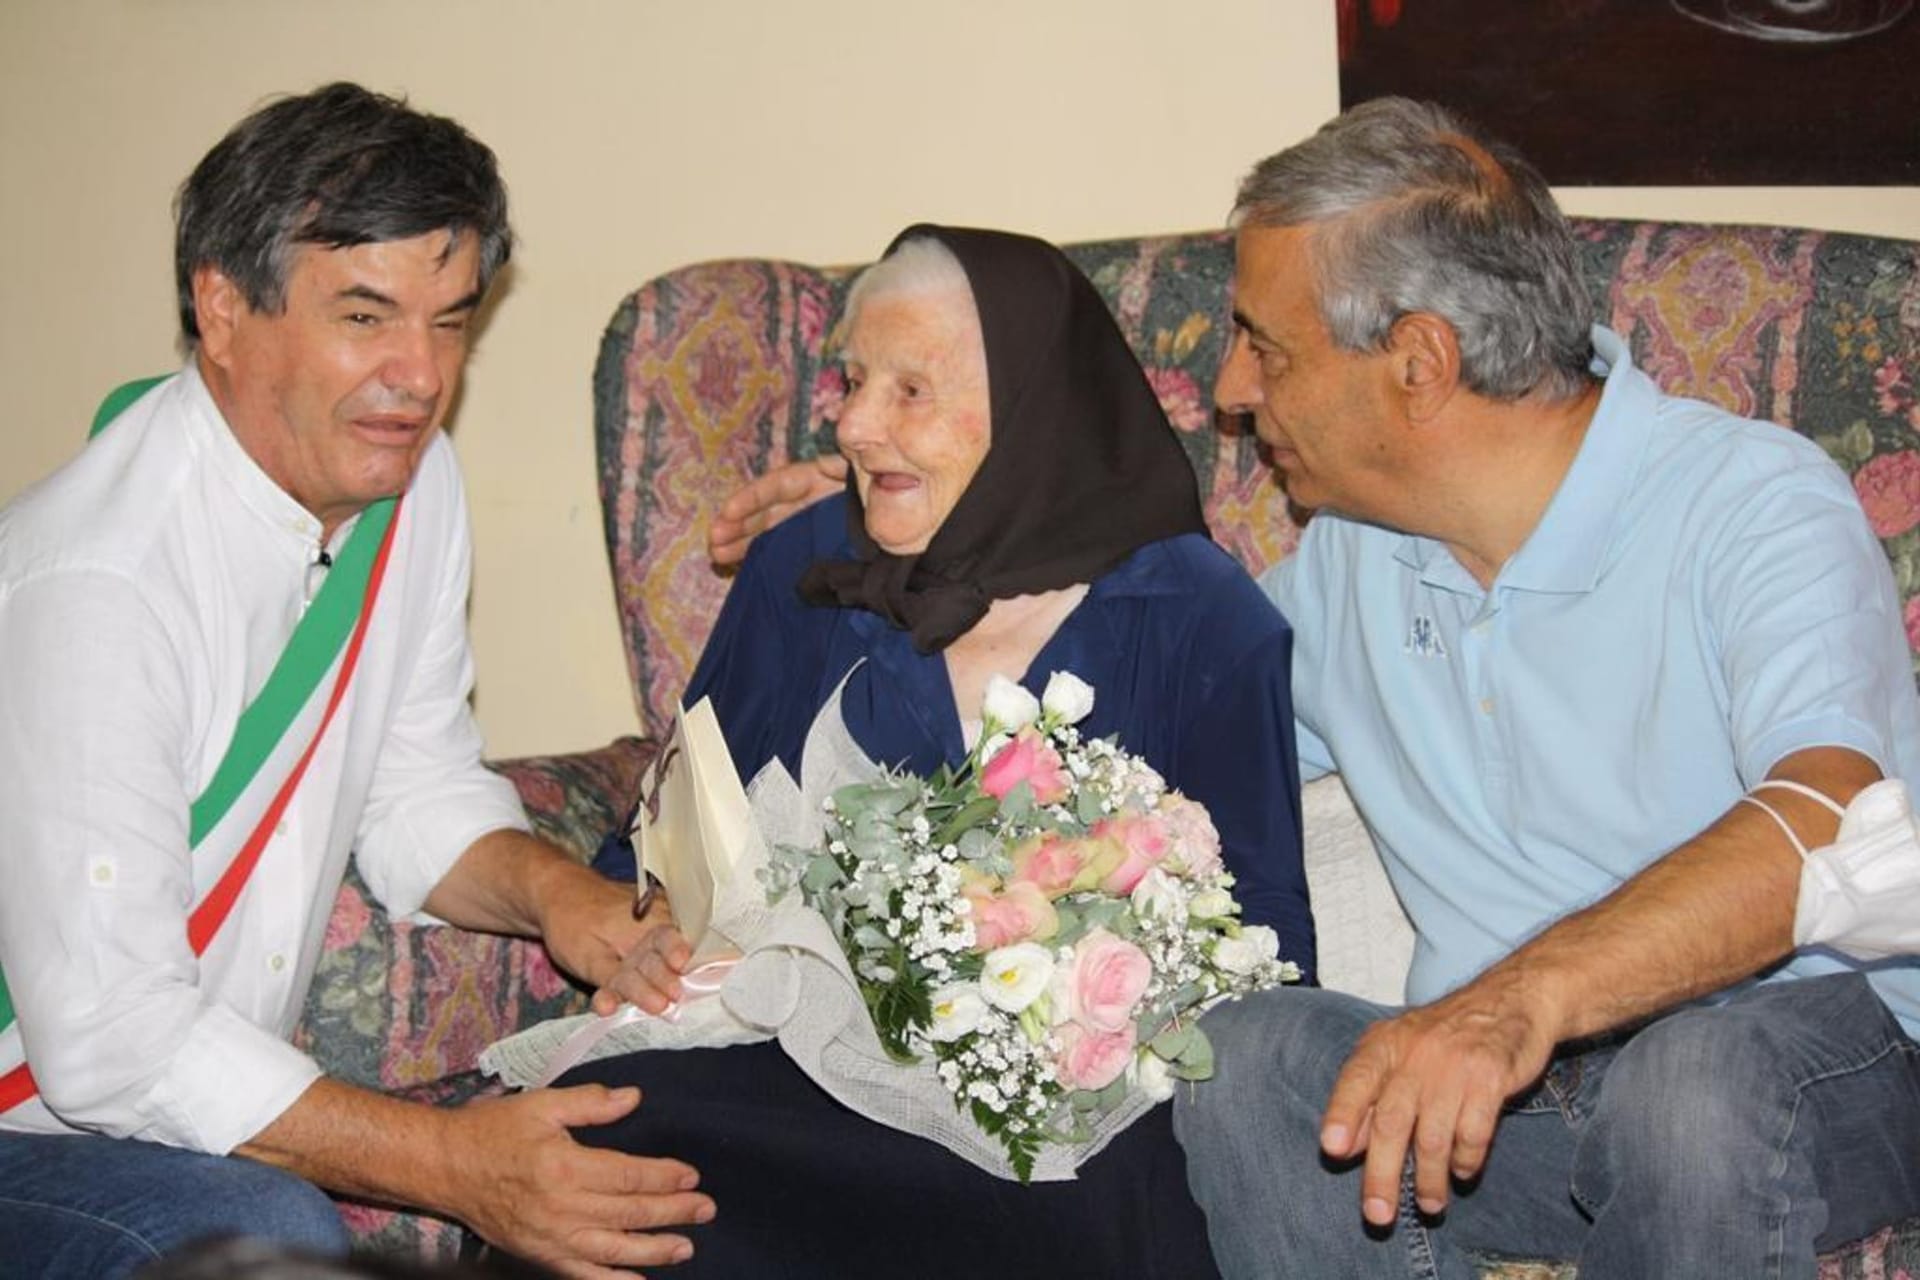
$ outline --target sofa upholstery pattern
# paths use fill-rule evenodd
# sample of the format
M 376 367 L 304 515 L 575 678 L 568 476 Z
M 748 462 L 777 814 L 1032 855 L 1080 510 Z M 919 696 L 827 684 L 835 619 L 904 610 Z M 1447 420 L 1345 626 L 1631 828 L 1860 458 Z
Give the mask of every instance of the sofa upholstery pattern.
M 601 504 L 618 614 L 643 735 L 666 725 L 728 586 L 704 556 L 705 525 L 728 491 L 776 463 L 829 449 L 845 386 L 833 355 L 833 330 L 852 272 L 755 259 L 693 265 L 644 284 L 620 302 L 603 336 L 593 384 Z M 1906 608 L 1908 636 L 1920 651 L 1920 243 L 1813 231 L 1614 220 L 1575 220 L 1575 233 L 1600 318 L 1628 338 L 1637 362 L 1667 388 L 1806 431 L 1846 468 L 1885 547 Z M 336 910 L 301 1037 L 326 1065 L 351 1080 L 451 1102 L 483 1088 L 469 1069 L 483 1044 L 533 1020 L 579 1007 L 581 996 L 556 975 L 538 946 L 388 922 L 350 880 Z M 1215 537 L 1255 573 L 1293 550 L 1300 528 L 1252 438 L 1213 415 L 1209 385 L 1230 337 L 1231 240 L 1217 232 L 1068 246 L 1116 314 L 1189 453 Z M 651 744 L 643 736 L 588 754 L 504 763 L 542 832 L 584 855 L 623 810 Z M 364 1247 L 447 1258 L 459 1247 L 459 1231 L 428 1218 L 354 1205 L 348 1216 Z M 1822 1260 L 1822 1280 L 1920 1275 L 1920 1223 L 1844 1247 Z M 1486 1274 L 1504 1280 L 1566 1280 L 1572 1269 L 1523 1260 L 1488 1261 Z

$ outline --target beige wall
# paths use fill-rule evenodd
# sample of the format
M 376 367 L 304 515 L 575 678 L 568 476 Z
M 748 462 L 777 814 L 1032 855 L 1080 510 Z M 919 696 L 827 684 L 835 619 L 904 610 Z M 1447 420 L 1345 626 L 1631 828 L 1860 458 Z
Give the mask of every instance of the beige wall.
M 478 564 L 473 612 L 483 725 L 497 754 L 594 745 L 634 725 L 598 527 L 591 452 L 589 374 L 600 328 L 621 295 L 653 274 L 704 257 L 771 254 L 821 262 L 866 260 L 902 225 L 920 217 L 1014 227 L 1061 240 L 1215 225 L 1247 163 L 1305 134 L 1337 106 L 1330 0 L 983 0 L 937 4 L 897 0 L 734 1 L 688 0 L 0 0 L 0 376 L 14 397 L 0 432 L 0 501 L 70 456 L 94 400 L 109 384 L 174 362 L 168 201 L 175 185 L 218 134 L 265 95 L 345 76 L 461 119 L 501 154 L 521 238 L 510 289 L 477 350 L 454 430 L 473 498 Z M 1920 188 L 1857 190 L 1612 190 L 1563 193 L 1573 211 L 1790 223 L 1920 236 Z

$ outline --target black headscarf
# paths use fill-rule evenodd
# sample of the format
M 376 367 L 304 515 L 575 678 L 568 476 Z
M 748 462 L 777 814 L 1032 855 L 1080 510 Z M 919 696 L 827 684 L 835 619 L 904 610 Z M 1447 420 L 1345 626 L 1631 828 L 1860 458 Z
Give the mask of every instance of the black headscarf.
M 853 473 L 848 476 L 848 529 L 857 559 L 816 561 L 801 579 L 800 593 L 808 603 L 865 608 L 908 630 L 921 653 L 942 650 L 983 618 L 992 600 L 1088 583 L 1146 543 L 1183 533 L 1206 533 L 1193 470 L 1132 351 L 1097 291 L 1060 250 L 1042 240 L 1010 233 L 920 224 L 894 238 L 889 254 L 910 238 L 936 239 L 957 257 L 969 281 L 984 340 L 990 395 L 990 447 L 977 473 L 922 553 L 899 556 L 880 550 L 868 535 Z

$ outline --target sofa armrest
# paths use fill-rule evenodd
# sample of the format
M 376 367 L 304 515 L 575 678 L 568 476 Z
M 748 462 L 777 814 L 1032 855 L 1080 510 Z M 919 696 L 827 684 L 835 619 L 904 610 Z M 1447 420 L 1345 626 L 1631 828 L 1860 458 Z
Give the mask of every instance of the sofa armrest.
M 640 773 L 659 749 L 653 740 L 624 736 L 595 751 L 490 762 L 490 767 L 514 783 L 536 832 L 583 862 L 592 857 L 603 835 L 624 818 L 635 797 Z
M 555 969 L 542 945 L 527 940 L 389 920 L 355 872 L 350 872 L 338 895 L 296 1040 L 331 1076 L 386 1091 L 423 1085 L 472 1068 L 486 1045 L 525 1026 L 584 1008 L 585 994 Z M 582 860 L 590 857 L 604 832 L 625 815 L 641 770 L 654 753 L 654 744 L 629 736 L 592 752 L 496 762 L 491 766 L 515 783 L 537 832 Z

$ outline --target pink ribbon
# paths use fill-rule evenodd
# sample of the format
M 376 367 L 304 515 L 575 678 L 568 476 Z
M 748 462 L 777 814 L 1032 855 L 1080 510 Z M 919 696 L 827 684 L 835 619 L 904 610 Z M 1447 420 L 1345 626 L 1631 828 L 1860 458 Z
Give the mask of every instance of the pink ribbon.
M 724 984 L 725 976 L 739 961 L 739 957 L 727 957 L 706 962 L 681 976 L 682 998 L 673 1002 L 658 1015 L 652 1015 L 630 1003 L 624 1004 L 615 1013 L 598 1018 L 581 1026 L 565 1040 L 533 1087 L 544 1088 L 584 1059 L 594 1046 L 615 1030 L 645 1018 L 656 1017 L 670 1023 L 677 1023 L 683 1006 L 690 1001 L 706 998 L 718 992 Z

